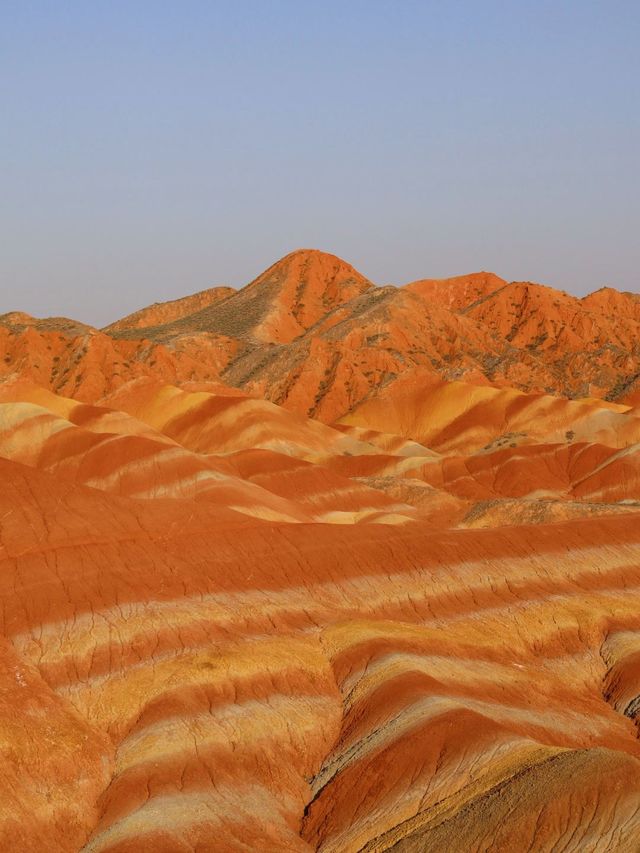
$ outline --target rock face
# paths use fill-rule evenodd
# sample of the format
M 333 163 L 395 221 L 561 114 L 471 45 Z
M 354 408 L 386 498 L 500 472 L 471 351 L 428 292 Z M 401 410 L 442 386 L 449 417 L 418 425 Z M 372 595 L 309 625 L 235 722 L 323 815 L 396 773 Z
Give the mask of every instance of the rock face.
M 0 850 L 72 853 L 315 851 L 342 853 L 394 851 L 583 851 L 635 853 L 640 847 L 640 436 L 637 296 L 606 289 L 580 300 L 538 285 L 506 282 L 489 273 L 380 289 L 333 255 L 301 250 L 277 263 L 243 290 L 215 289 L 141 311 L 101 331 L 64 319 L 38 320 L 17 312 L 0 318 L 0 768 Z

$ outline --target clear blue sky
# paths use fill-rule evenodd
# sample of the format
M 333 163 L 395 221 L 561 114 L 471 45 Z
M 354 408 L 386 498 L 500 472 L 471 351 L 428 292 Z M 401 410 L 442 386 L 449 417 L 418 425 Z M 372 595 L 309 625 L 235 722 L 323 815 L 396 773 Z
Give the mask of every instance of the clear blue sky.
M 100 325 L 143 305 L 223 283 L 241 286 L 282 255 L 297 247 L 316 247 L 341 255 L 378 283 L 402 283 L 416 278 L 490 269 L 510 279 L 537 280 L 581 294 L 605 284 L 640 291 L 640 2 L 395 0 L 180 2 L 84 2 L 3 0 L 0 13 L 0 312 L 19 308 L 39 315 L 66 314 Z

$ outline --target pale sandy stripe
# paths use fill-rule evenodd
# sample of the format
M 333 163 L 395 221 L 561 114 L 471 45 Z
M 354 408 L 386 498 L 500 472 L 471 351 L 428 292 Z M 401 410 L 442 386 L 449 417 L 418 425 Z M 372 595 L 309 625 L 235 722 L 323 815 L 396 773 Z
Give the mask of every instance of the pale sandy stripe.
M 553 586 L 600 574 L 640 565 L 640 544 L 609 547 L 604 546 L 561 554 L 535 555 L 525 558 L 481 562 L 463 561 L 424 571 L 414 568 L 401 572 L 361 576 L 305 586 L 294 586 L 277 590 L 254 589 L 236 593 L 212 593 L 176 599 L 125 603 L 57 622 L 35 626 L 29 631 L 13 636 L 12 641 L 18 651 L 37 664 L 60 660 L 66 657 L 81 657 L 116 638 L 119 642 L 130 643 L 135 637 L 167 628 L 178 630 L 196 619 L 209 619 L 219 627 L 240 629 L 258 617 L 270 620 L 288 613 L 305 613 L 318 624 L 334 622 L 361 612 L 363 602 L 369 610 L 417 601 L 427 608 L 429 600 L 444 594 L 472 597 L 474 590 L 492 589 L 499 603 L 496 610 L 527 605 L 527 599 L 518 600 L 509 587 L 509 581 L 518 584 L 542 581 L 553 591 Z M 590 595 L 605 595 L 606 591 L 593 593 L 578 584 L 573 591 L 560 593 L 563 598 Z M 253 568 L 247 565 L 246 579 L 249 583 L 254 577 Z M 468 619 L 471 614 L 467 611 L 457 618 Z M 485 607 L 482 612 L 487 615 L 491 609 Z M 550 599 L 553 594 L 551 590 L 544 598 Z
M 293 851 L 309 849 L 288 826 L 282 808 L 271 794 L 262 786 L 236 787 L 218 783 L 208 791 L 161 796 L 150 799 L 138 809 L 96 835 L 82 848 L 82 853 L 100 853 L 119 843 L 136 841 L 141 851 L 145 849 L 144 837 L 150 833 L 160 831 L 188 835 L 190 829 L 210 827 L 209 839 L 224 843 L 223 829 L 246 825 L 256 830 L 261 823 L 274 826 L 280 831 L 283 842 L 290 844 L 286 849 Z

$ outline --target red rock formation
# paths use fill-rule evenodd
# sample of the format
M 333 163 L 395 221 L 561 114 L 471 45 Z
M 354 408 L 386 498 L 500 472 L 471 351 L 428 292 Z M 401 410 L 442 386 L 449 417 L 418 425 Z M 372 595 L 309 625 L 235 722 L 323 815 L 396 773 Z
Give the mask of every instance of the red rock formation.
M 379 289 L 338 258 L 307 251 L 292 253 L 241 291 L 210 291 L 143 310 L 101 332 L 66 320 L 39 320 L 15 313 L 0 318 L 0 850 L 117 853 L 140 851 L 334 851 L 635 851 L 640 849 L 640 433 L 637 298 L 604 290 L 581 301 L 538 285 L 507 283 L 488 273 Z

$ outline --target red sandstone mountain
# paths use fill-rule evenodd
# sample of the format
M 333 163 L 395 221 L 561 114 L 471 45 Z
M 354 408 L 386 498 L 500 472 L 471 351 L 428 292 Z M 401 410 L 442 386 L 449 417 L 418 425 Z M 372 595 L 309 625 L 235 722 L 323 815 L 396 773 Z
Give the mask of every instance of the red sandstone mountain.
M 170 383 L 205 382 L 211 390 L 232 386 L 330 424 L 410 371 L 428 384 L 438 377 L 573 397 L 594 397 L 634 401 L 640 379 L 640 306 L 637 296 L 604 289 L 582 300 L 541 285 L 506 282 L 487 272 L 445 280 L 424 280 L 401 287 L 377 287 L 340 259 L 320 252 L 301 250 L 285 257 L 239 291 L 219 288 L 145 309 L 98 332 L 67 321 L 0 322 L 0 376 L 28 378 L 59 393 L 89 402 L 109 393 L 131 378 L 146 376 Z
M 0 746 L 0 850 L 76 853 L 303 851 L 591 851 L 605 853 L 640 850 L 640 396 L 639 297 L 604 289 L 580 300 L 542 285 L 506 282 L 489 273 L 378 288 L 335 256 L 302 250 L 286 257 L 240 291 L 218 288 L 139 311 L 101 331 L 65 318 L 36 319 L 17 312 L 0 317 Z

